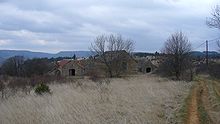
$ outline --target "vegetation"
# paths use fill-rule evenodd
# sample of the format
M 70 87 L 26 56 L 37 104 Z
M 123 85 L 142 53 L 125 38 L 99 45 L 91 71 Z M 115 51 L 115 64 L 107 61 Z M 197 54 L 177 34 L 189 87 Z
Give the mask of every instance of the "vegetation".
M 195 83 L 191 89 L 190 93 L 189 91 L 189 96 L 184 100 L 186 101 L 180 112 L 182 118 L 185 123 L 194 123 L 209 124 L 216 123 L 216 124 L 220 122 L 219 117 L 220 112 L 219 114 L 220 105 L 218 99 L 218 95 L 215 91 L 219 92 L 219 89 L 216 90 L 215 88 L 218 87 L 219 83 L 218 83 L 210 77 L 197 76 L 195 80 Z
M 185 98 L 191 84 L 186 82 L 178 81 L 173 81 L 153 76 L 140 75 L 131 78 L 123 79 L 118 78 L 114 79 L 110 79 L 111 83 L 107 85 L 106 81 L 102 82 L 95 82 L 86 79 L 80 80 L 76 82 L 63 84 L 58 83 L 54 84 L 48 84 L 49 88 L 53 91 L 53 95 L 44 95 L 40 96 L 32 95 L 26 95 L 22 97 L 18 95 L 10 97 L 6 100 L 0 100 L 0 119 L 3 124 L 20 123 L 25 124 L 34 123 L 47 123 L 52 124 L 69 123 L 88 123 L 92 124 L 119 123 L 150 123 L 154 124 L 173 123 L 177 122 L 173 116 L 174 112 L 179 110 L 182 100 Z M 77 87 L 78 82 L 82 83 L 80 87 Z
M 159 56 L 161 55 L 157 52 L 153 53 L 148 53 L 140 52 L 137 52 L 133 53 L 134 56 L 141 57 L 154 56 Z
M 204 54 L 192 58 L 191 54 L 200 54 L 197 52 L 192 52 L 191 44 L 186 35 L 182 31 L 172 34 L 165 43 L 161 53 L 137 53 L 131 54 L 134 49 L 134 43 L 132 40 L 123 38 L 121 35 L 101 35 L 97 36 L 93 44 L 91 44 L 91 50 L 97 56 L 91 57 L 88 61 L 87 66 L 94 66 L 97 60 L 106 66 L 103 68 L 110 78 L 100 76 L 96 68 L 87 72 L 90 80 L 86 79 L 78 79 L 76 80 L 68 78 L 49 76 L 48 72 L 57 66 L 52 62 L 67 59 L 77 59 L 76 54 L 71 57 L 63 57 L 47 59 L 48 58 L 41 58 L 27 59 L 21 56 L 11 57 L 4 62 L 0 69 L 0 90 L 1 94 L 0 105 L 0 117 L 1 123 L 44 123 L 136 123 L 177 123 L 180 121 L 174 116 L 179 114 L 185 123 L 209 123 L 214 122 L 219 123 L 220 108 L 219 103 L 220 95 L 220 90 L 219 81 L 213 80 L 213 78 L 220 78 L 220 64 L 217 62 L 210 62 L 207 70 L 207 65 L 199 63 L 194 66 L 193 61 L 199 62 L 204 58 Z M 153 75 L 134 75 L 125 79 L 120 78 L 110 79 L 113 77 L 120 77 L 127 66 L 126 65 L 127 59 L 124 54 L 131 56 L 143 57 L 154 56 L 154 60 L 161 59 L 162 63 L 158 62 L 159 64 L 158 72 L 165 76 L 174 78 L 178 81 L 157 77 Z M 211 27 L 220 29 L 220 7 L 216 5 L 211 17 L 207 19 L 207 25 Z M 193 82 L 185 82 L 179 80 L 193 80 L 194 69 L 199 75 L 206 70 L 211 77 L 209 81 L 199 78 Z M 213 53 L 212 59 L 220 58 L 218 53 Z M 48 96 L 42 94 L 49 93 L 53 90 L 53 95 Z M 39 96 L 31 94 L 31 91 L 39 95 Z M 217 115 L 211 115 L 214 111 Z M 217 43 L 220 48 L 220 42 L 217 42 Z M 145 63 L 140 61 L 140 64 Z M 70 82 L 65 84 L 60 83 Z M 195 82 L 194 86 L 191 85 Z
M 96 124 L 115 123 L 151 123 L 149 124 L 180 123 L 199 124 L 220 123 L 220 64 L 219 62 L 220 54 L 216 52 L 207 51 L 210 59 L 209 63 L 205 64 L 206 52 L 192 52 L 192 47 L 188 37 L 182 31 L 174 33 L 166 40 L 161 53 L 146 53 L 140 52 L 134 53 L 134 42 L 119 35 L 109 34 L 111 35 L 98 35 L 91 45 L 91 50 L 95 55 L 88 59 L 77 61 L 67 61 L 69 65 L 59 60 L 68 59 L 77 60 L 75 53 L 72 57 L 44 58 L 39 58 L 29 59 L 22 56 L 15 56 L 7 59 L 0 68 L 0 123 L 6 124 L 21 123 L 19 124 L 40 123 L 59 123 L 86 123 Z M 209 27 L 220 29 L 220 7 L 218 4 L 213 10 L 206 22 Z M 127 54 L 129 58 L 136 55 L 137 60 L 131 61 L 136 63 L 138 67 L 134 69 L 137 75 L 129 75 L 129 77 L 121 78 L 127 68 L 129 59 L 123 55 Z M 156 67 L 158 73 L 169 78 L 161 78 L 160 76 L 152 74 L 139 74 L 138 71 L 143 72 L 149 72 Z M 78 76 L 79 72 L 86 73 L 91 77 L 85 77 L 78 79 L 73 78 L 74 75 Z M 59 72 L 60 76 L 50 76 L 48 72 L 52 70 Z M 2 42 L 4 47 L 5 42 L 11 41 L 3 37 Z M 104 76 L 99 73 L 99 69 L 104 69 Z M 220 41 L 216 42 L 220 51 Z M 72 77 L 61 77 L 64 75 L 72 75 Z M 150 61 L 151 66 L 148 66 L 148 58 Z M 197 77 L 193 77 L 195 72 Z M 65 54 L 56 54 L 60 56 Z M 37 15 L 40 13 L 32 13 Z M 63 68 L 66 72 L 64 74 Z M 185 80 L 191 80 L 186 82 Z
M 44 58 L 38 58 L 25 60 L 24 57 L 20 56 L 16 56 L 8 59 L 3 63 L 1 70 L 3 75 L 5 75 L 17 77 L 27 77 L 36 76 L 40 76 L 44 75 L 54 67 L 54 66 L 48 59 Z
M 164 61 L 161 65 L 160 68 L 160 72 L 165 75 L 170 76 L 175 76 L 177 80 L 179 80 L 184 77 L 184 75 L 182 75 L 188 71 L 191 73 L 192 73 L 191 68 L 192 70 L 192 64 L 190 56 L 191 48 L 192 50 L 191 46 L 190 42 L 189 42 L 187 37 L 181 32 L 177 32 L 173 34 L 172 34 L 165 43 L 164 45 L 163 52 L 166 56 Z
M 97 36 L 94 42 L 91 46 L 91 51 L 96 52 L 93 54 L 97 55 L 98 58 L 100 62 L 104 64 L 106 67 L 106 72 L 107 72 L 109 77 L 120 76 L 121 71 L 123 70 L 122 67 L 124 60 L 126 63 L 126 58 L 123 57 L 124 53 L 123 51 L 130 53 L 132 52 L 134 48 L 134 44 L 132 40 L 128 39 L 124 39 L 121 35 L 114 35 L 113 34 L 106 36 L 107 35 L 103 35 Z M 116 72 L 115 74 L 113 73 Z
M 220 30 L 220 6 L 218 5 L 216 5 L 216 6 L 213 10 L 211 14 L 211 17 L 207 18 L 207 21 L 206 22 L 208 26 L 212 28 L 216 28 Z M 218 41 L 217 44 L 220 49 L 220 41 Z
M 8 59 L 3 63 L 1 71 L 2 71 L 2 74 L 12 76 L 21 76 L 23 75 L 23 71 L 24 71 L 22 66 L 23 66 L 25 59 L 24 61 L 24 57 L 20 56 L 14 56 L 16 57 L 12 57 Z
M 216 5 L 216 6 L 213 10 L 211 14 L 211 17 L 208 18 L 206 23 L 207 23 L 208 26 L 212 28 L 216 28 L 220 29 L 220 6 L 218 5 Z
M 51 93 L 49 86 L 43 83 L 39 84 L 35 89 L 35 93 L 41 95 L 44 93 Z
M 52 70 L 52 69 L 54 65 L 50 62 L 49 63 L 48 59 L 42 58 L 44 59 L 38 59 L 34 58 L 36 59 L 30 59 L 25 61 L 23 66 L 24 70 L 24 75 L 28 77 L 34 76 L 36 75 L 41 76 L 45 74 L 51 70 Z
M 1 98 L 4 98 L 4 92 L 5 86 L 4 81 L 0 80 L 0 88 L 1 94 Z
M 53 62 L 59 61 L 65 59 L 76 59 L 77 58 L 75 54 L 74 53 L 73 57 L 61 57 L 53 58 L 53 57 L 49 59 L 48 60 L 48 61 Z
M 214 77 L 215 78 L 219 78 L 220 80 L 220 64 L 219 63 L 211 62 L 209 64 L 209 72 L 210 76 Z
M 209 117 L 203 105 L 201 104 L 199 104 L 198 109 L 199 114 L 200 118 L 200 120 L 201 124 L 211 124 Z M 200 100 L 200 102 L 201 102 L 201 101 Z
M 177 119 L 180 120 L 181 123 L 186 123 L 188 119 L 188 117 L 187 117 L 189 112 L 188 107 L 189 109 L 189 104 L 188 103 L 190 102 L 191 96 L 191 90 L 189 94 L 186 98 L 185 98 L 183 102 L 180 110 L 175 113 Z

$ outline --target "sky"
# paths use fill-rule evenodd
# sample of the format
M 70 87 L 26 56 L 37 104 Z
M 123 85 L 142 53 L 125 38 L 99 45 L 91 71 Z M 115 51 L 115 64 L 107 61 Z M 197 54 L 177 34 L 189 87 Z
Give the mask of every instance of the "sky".
M 217 0 L 0 0 L 0 50 L 6 49 L 17 50 L 27 50 L 54 53 L 61 51 L 89 50 L 90 45 L 98 35 L 105 34 L 120 34 L 125 38 L 132 39 L 135 43 L 135 51 L 142 51 L 151 52 L 160 51 L 169 36 L 177 31 L 183 31 L 188 37 L 193 46 L 193 50 L 206 50 L 204 45 L 198 48 L 204 41 L 214 39 L 219 37 L 220 30 L 209 28 L 206 24 L 206 18 L 209 17 L 211 12 L 215 5 L 220 4 Z M 212 42 L 210 45 L 210 50 L 217 50 L 216 44 Z

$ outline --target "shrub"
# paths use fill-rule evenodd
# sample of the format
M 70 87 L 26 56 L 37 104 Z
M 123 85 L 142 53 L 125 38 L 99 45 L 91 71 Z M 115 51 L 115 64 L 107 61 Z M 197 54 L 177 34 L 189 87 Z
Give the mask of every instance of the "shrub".
M 29 80 L 28 78 L 14 77 L 11 77 L 8 83 L 8 87 L 12 89 L 17 88 L 21 88 L 21 89 L 25 88 L 28 84 Z
M 50 90 L 49 86 L 48 86 L 45 84 L 42 83 L 38 85 L 35 89 L 35 93 L 39 95 L 42 95 L 44 93 L 51 93 Z
M 97 70 L 93 69 L 90 69 L 87 73 L 87 74 L 89 77 L 89 79 L 95 82 L 96 82 L 100 79 L 100 75 L 98 74 Z
M 213 62 L 209 64 L 209 72 L 210 76 L 217 78 L 219 78 L 220 80 L 220 64 L 219 63 L 215 63 Z
M 16 76 L 22 76 L 23 74 L 23 70 L 22 65 L 23 67 L 24 61 L 25 61 L 23 56 L 14 56 L 16 57 L 12 57 L 8 59 L 5 61 L 4 62 L 1 67 L 1 71 L 3 75 Z
M 182 63 L 185 63 L 181 65 L 181 69 L 178 71 L 175 69 L 178 67 L 174 66 L 177 63 L 172 59 L 174 58 L 171 58 L 167 57 L 159 66 L 156 72 L 155 73 L 159 75 L 164 77 L 168 77 L 175 80 L 184 80 L 191 81 L 193 77 L 194 71 L 194 65 L 191 61 L 187 60 L 182 61 Z M 187 59 L 189 59 L 188 57 Z
M 25 76 L 29 77 L 36 76 L 42 76 L 46 74 L 54 67 L 53 63 L 52 63 L 46 58 L 33 58 L 35 59 L 26 60 L 24 63 L 23 67 L 25 74 Z
M 196 67 L 196 74 L 207 74 L 208 72 L 207 65 L 204 63 L 200 63 L 202 64 L 198 64 Z

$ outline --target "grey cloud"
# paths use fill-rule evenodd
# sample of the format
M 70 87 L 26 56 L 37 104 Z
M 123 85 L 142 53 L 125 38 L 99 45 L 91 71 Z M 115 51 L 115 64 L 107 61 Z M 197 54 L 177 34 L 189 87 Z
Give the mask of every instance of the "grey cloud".
M 205 18 L 209 15 L 209 11 L 212 6 L 208 6 L 206 0 L 199 0 L 192 2 L 189 0 L 136 0 L 138 1 L 130 0 L 61 0 L 6 0 L 0 0 L 0 11 L 5 12 L 0 15 L 0 40 L 2 43 L 10 40 L 10 44 L 4 44 L 0 46 L 1 49 L 7 48 L 20 49 L 30 49 L 42 51 L 73 50 L 87 50 L 94 38 L 98 35 L 104 33 L 119 33 L 129 38 L 133 39 L 136 43 L 136 51 L 159 51 L 167 37 L 172 33 L 176 31 L 181 30 L 188 35 L 194 46 L 196 46 L 203 40 L 218 36 L 218 32 L 216 30 L 210 29 L 205 25 Z M 218 0 L 211 0 L 210 4 L 214 3 Z

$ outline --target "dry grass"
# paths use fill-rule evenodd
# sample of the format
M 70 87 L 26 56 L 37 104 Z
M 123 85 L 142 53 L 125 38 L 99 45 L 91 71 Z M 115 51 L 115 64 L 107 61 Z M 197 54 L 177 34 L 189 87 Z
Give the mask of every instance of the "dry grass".
M 117 123 L 128 124 L 161 124 L 175 122 L 174 112 L 178 111 L 189 90 L 191 83 L 174 81 L 170 81 L 165 79 L 152 76 L 142 75 L 140 76 L 136 76 L 125 79 L 111 79 L 111 83 L 108 85 L 99 85 L 89 80 L 81 80 L 77 83 L 61 84 L 51 84 L 50 87 L 52 90 L 52 95 L 37 96 L 33 94 L 25 96 L 14 96 L 0 102 L 0 123 L 5 124 L 62 124 L 74 124 L 72 123 L 81 124 L 113 124 Z

